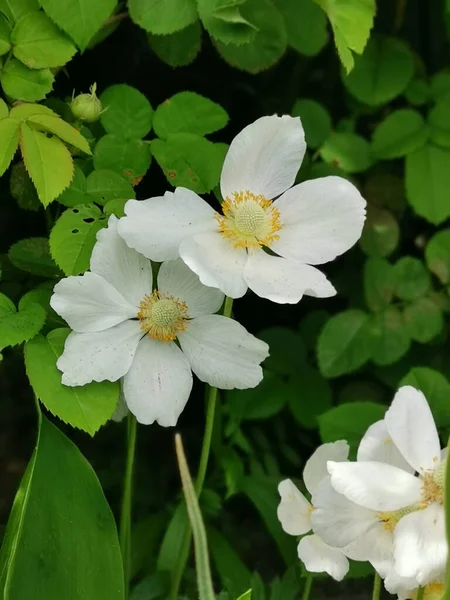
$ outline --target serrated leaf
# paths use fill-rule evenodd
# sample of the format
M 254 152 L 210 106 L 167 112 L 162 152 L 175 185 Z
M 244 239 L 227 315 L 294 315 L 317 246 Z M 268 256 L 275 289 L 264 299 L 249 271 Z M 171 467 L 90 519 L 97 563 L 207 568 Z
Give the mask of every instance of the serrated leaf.
M 376 158 L 385 159 L 390 159 L 402 157 L 421 147 L 426 143 L 428 136 L 428 130 L 420 113 L 411 109 L 400 109 L 392 113 L 380 123 L 374 132 L 371 145 L 372 152 Z
M 162 2 L 159 0 L 128 0 L 128 7 L 131 19 L 138 25 L 150 33 L 161 35 L 167 35 L 183 29 L 196 21 L 198 17 L 196 4 L 195 0 L 165 0 Z
M 115 199 L 134 199 L 135 195 L 134 191 L 127 178 L 111 170 L 95 170 L 87 176 L 86 185 L 86 191 L 92 201 L 104 206 L 109 201 Z
M 85 49 L 93 36 L 102 26 L 114 10 L 118 0 L 94 0 L 78 0 L 75 2 L 72 0 L 38 0 L 41 6 L 49 17 L 64 31 L 70 36 L 81 50 Z
M 62 119 L 60 117 L 41 114 L 39 115 L 32 115 L 27 119 L 27 123 L 32 127 L 41 131 L 46 131 L 54 134 L 67 143 L 81 150 L 87 154 L 92 154 L 88 141 L 84 138 L 78 130 Z
M 16 121 L 9 117 L 4 119 L 0 120 L 0 176 L 4 173 L 9 166 L 19 145 L 19 125 Z
M 315 149 L 322 145 L 331 133 L 332 123 L 329 112 L 319 103 L 314 100 L 304 98 L 296 101 L 292 110 L 292 116 L 299 116 L 305 131 L 305 135 L 307 146 Z
M 176 94 L 159 105 L 154 116 L 154 128 L 157 135 L 163 139 L 167 139 L 169 135 L 179 133 L 189 133 L 201 135 L 207 135 L 223 128 L 227 123 L 229 118 L 227 112 L 218 104 L 200 95 L 193 92 L 185 91 Z
M 138 183 L 148 170 L 151 162 L 151 156 L 150 145 L 142 140 L 134 139 L 124 140 L 112 134 L 108 134 L 99 139 L 94 150 L 94 166 L 96 170 L 107 169 L 115 171 L 120 174 L 127 176 L 133 184 Z
M 60 276 L 60 271 L 56 265 L 50 254 L 48 238 L 37 238 L 39 237 L 20 240 L 11 246 L 8 253 L 8 257 L 13 265 L 19 269 L 40 276 L 50 278 L 54 278 Z
M 39 9 L 39 5 L 37 0 L 0 0 L 0 12 L 4 13 L 10 21 L 12 23 L 16 22 L 24 15 L 29 12 L 35 11 Z
M 43 98 L 52 90 L 54 79 L 52 72 L 48 69 L 32 70 L 15 58 L 11 58 L 0 72 L 0 81 L 5 93 L 15 99 L 32 102 Z
M 74 207 L 80 204 L 90 204 L 92 201 L 87 194 L 86 187 L 87 189 L 86 178 L 83 172 L 76 162 L 74 164 L 74 174 L 70 186 L 63 191 L 64 192 L 55 199 L 60 203 L 67 207 Z
M 48 107 L 41 104 L 29 103 L 23 103 L 13 106 L 10 112 L 10 117 L 20 122 L 26 120 L 32 116 L 41 115 L 47 115 L 55 117 L 58 117 L 57 113 L 56 113 Z
M 406 328 L 412 340 L 422 343 L 427 343 L 431 341 L 444 330 L 444 320 L 442 311 L 438 305 L 430 298 L 421 297 L 405 307 L 403 315 Z
M 429 270 L 437 276 L 441 283 L 446 284 L 450 283 L 450 229 L 444 229 L 434 234 L 425 248 L 425 257 Z
M 375 314 L 371 318 L 370 326 L 371 332 L 373 338 L 372 359 L 375 364 L 382 366 L 394 363 L 404 356 L 408 352 L 411 342 L 409 333 L 404 322 L 402 313 L 395 306 L 390 306 L 383 311 Z
M 17 345 L 33 338 L 40 330 L 44 324 L 46 317 L 46 311 L 38 304 L 32 304 L 18 311 L 17 311 L 12 303 L 6 304 L 4 301 L 0 303 L 0 351 L 6 347 Z
M 362 137 L 353 133 L 341 133 L 337 132 L 328 137 L 320 149 L 320 154 L 323 160 L 340 168 L 347 173 L 355 173 L 367 170 L 370 166 L 372 162 L 369 143 Z
M 24 122 L 20 126 L 20 147 L 26 168 L 36 188 L 40 200 L 46 206 L 56 198 L 69 185 L 73 175 L 73 163 L 71 155 L 64 144 L 56 137 L 49 137 L 33 129 Z
M 4 15 L 0 13 L 0 56 L 8 53 L 11 47 L 11 26 L 10 24 Z
M 314 0 L 275 0 L 275 5 L 280 11 L 284 19 L 288 36 L 288 44 L 302 54 L 309 56 L 313 56 L 319 53 L 328 41 L 327 22 L 326 16 Z
M 404 256 L 398 260 L 394 266 L 395 292 L 396 296 L 405 300 L 414 300 L 423 296 L 430 290 L 431 284 L 431 279 L 429 274 L 422 261 L 417 258 L 408 256 Z
M 198 193 L 207 193 L 218 184 L 226 150 L 226 146 L 219 144 L 215 144 L 200 136 L 185 133 L 171 135 L 167 141 L 156 139 L 151 142 L 152 153 L 171 185 L 186 187 Z
M 36 11 L 24 15 L 17 23 L 11 34 L 11 39 L 13 46 L 13 54 L 23 63 L 31 69 L 36 69 L 61 66 L 67 63 L 75 53 L 76 49 L 66 35 L 60 31 L 48 17 L 41 11 Z
M 93 205 L 79 205 L 72 209 L 66 210 L 57 221 L 50 234 L 50 248 L 51 254 L 57 264 L 67 276 L 80 274 L 89 268 L 89 262 L 93 247 L 96 241 L 97 232 L 108 224 L 99 209 Z
M 172 67 L 178 67 L 185 66 L 193 62 L 200 51 L 202 40 L 202 29 L 199 22 L 196 22 L 181 30 L 172 34 L 163 36 L 159 35 L 149 34 L 148 38 L 151 48 L 160 59 Z
M 258 28 L 242 14 L 241 7 L 247 0 L 197 0 L 199 13 L 200 18 L 205 29 L 207 30 L 211 37 L 225 44 L 242 44 L 251 41 L 254 37 Z
M 101 94 L 100 99 L 104 109 L 100 119 L 104 129 L 108 132 L 124 139 L 140 139 L 145 137 L 152 128 L 153 110 L 148 100 L 140 91 L 135 88 L 125 84 L 118 84 L 109 87 Z
M 57 369 L 56 362 L 63 351 L 65 341 L 70 332 L 67 328 L 52 330 L 46 337 L 39 335 L 25 345 L 25 361 L 27 373 L 34 391 L 46 408 L 53 414 L 65 422 L 90 434 L 94 435 L 99 428 L 110 419 L 116 407 L 119 396 L 119 384 L 108 382 L 94 382 L 84 386 L 74 387 L 65 386 L 61 382 L 61 372 Z

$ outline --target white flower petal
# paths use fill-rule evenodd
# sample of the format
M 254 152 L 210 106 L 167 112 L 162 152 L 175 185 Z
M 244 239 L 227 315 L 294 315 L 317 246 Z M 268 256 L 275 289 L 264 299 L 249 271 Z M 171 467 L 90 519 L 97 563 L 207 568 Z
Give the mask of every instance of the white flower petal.
M 180 258 L 176 260 L 164 262 L 159 269 L 158 278 L 158 290 L 187 303 L 189 317 L 193 318 L 217 312 L 220 308 L 224 300 L 224 295 L 220 290 L 210 287 L 204 286 L 200 281 L 197 275 L 191 271 L 188 267 Z
M 410 473 L 414 473 L 414 469 L 408 464 L 394 443 L 389 434 L 384 420 L 380 420 L 370 426 L 361 441 L 358 449 L 357 458 L 358 461 L 376 461 L 396 466 L 405 471 Z
M 311 516 L 312 506 L 294 484 L 291 480 L 287 479 L 278 484 L 278 490 L 281 500 L 277 509 L 277 515 L 283 529 L 287 533 L 295 536 L 305 534 L 311 530 Z
M 442 579 L 446 567 L 448 552 L 445 529 L 445 517 L 443 507 L 434 502 L 423 510 L 416 511 L 402 518 L 397 525 L 394 534 L 394 565 L 396 570 L 401 577 L 416 578 L 419 585 L 423 586 L 433 581 Z
M 344 440 L 340 440 L 332 443 L 325 443 L 318 447 L 306 463 L 303 473 L 303 481 L 308 491 L 313 494 L 315 490 L 324 477 L 328 478 L 327 461 L 331 460 L 338 461 L 343 461 L 347 460 L 349 452 L 349 444 Z
M 414 504 L 421 499 L 422 483 L 418 478 L 394 466 L 378 462 L 371 461 L 351 463 L 340 463 L 329 461 L 328 466 L 332 485 L 336 491 L 358 505 L 377 511 L 394 511 Z
M 329 262 L 352 247 L 360 237 L 364 223 L 366 203 L 355 186 L 342 177 L 330 176 L 301 183 L 286 192 L 274 204 L 280 213 L 282 228 L 279 232 L 279 239 L 272 244 L 271 249 L 281 256 L 309 264 L 315 265 Z
M 178 339 L 193 371 L 201 381 L 222 389 L 244 389 L 256 387 L 262 379 L 263 375 L 260 364 L 268 355 L 268 345 L 249 333 L 244 327 L 234 320 L 218 315 L 207 315 L 193 320 L 189 324 L 186 330 L 178 335 Z
M 116 381 L 126 374 L 130 367 L 136 352 L 139 341 L 143 334 L 139 327 L 138 321 L 129 321 L 124 322 L 104 331 L 89 333 L 70 333 L 66 340 L 63 353 L 59 358 L 57 362 L 58 369 L 63 372 L 62 383 L 68 386 L 80 386 L 95 381 Z
M 137 307 L 146 294 L 152 294 L 152 267 L 150 261 L 134 250 L 129 248 L 117 232 L 118 219 L 114 215 L 109 218 L 108 227 L 99 231 L 97 235 L 97 241 L 92 252 L 90 263 L 91 271 L 101 276 L 107 281 L 131 304 Z
M 423 393 L 411 386 L 402 386 L 396 394 L 393 401 L 384 418 L 389 434 L 405 459 L 416 471 L 423 473 L 428 470 L 433 470 L 439 464 L 441 451 L 438 432 L 430 409 Z
M 53 294 L 50 300 L 50 305 L 69 325 L 75 332 L 92 332 L 106 330 L 126 320 L 137 316 L 137 309 L 127 301 L 113 286 L 100 276 L 94 273 L 87 272 L 81 276 L 71 276 L 63 279 L 55 285 Z
M 134 360 L 130 369 L 124 378 L 123 389 L 125 400 L 129 409 L 141 424 L 151 424 L 156 420 L 162 427 L 175 426 L 188 400 L 192 387 L 192 373 L 186 358 L 174 342 L 167 343 L 158 341 L 147 336 L 140 341 Z
M 271 255 L 263 251 L 258 251 L 249 255 L 248 261 L 244 270 L 244 278 L 249 288 L 259 296 L 278 303 L 284 303 L 295 304 L 305 295 L 317 297 L 329 297 L 336 294 L 336 290 L 323 274 L 317 269 L 311 266 Z
M 309 535 L 302 538 L 299 543 L 297 551 L 300 559 L 304 564 L 307 571 L 317 573 L 325 572 L 337 581 L 341 581 L 345 576 L 349 569 L 349 564 L 348 560 L 341 550 L 328 545 L 317 535 Z
M 166 192 L 164 196 L 151 198 L 144 201 L 130 200 L 125 204 L 125 212 L 126 216 L 119 221 L 118 228 L 119 233 L 129 247 L 133 248 L 148 258 L 158 262 L 175 259 L 179 256 L 178 250 L 181 241 L 187 236 L 191 236 L 199 232 L 210 231 L 217 227 L 217 222 L 214 217 L 215 211 L 195 193 L 185 188 L 176 188 L 174 192 Z
M 236 192 L 248 190 L 257 195 L 261 194 L 269 199 L 276 197 L 293 185 L 305 153 L 306 147 L 303 128 L 300 119 L 284 115 L 280 117 L 274 115 L 260 118 L 243 129 L 232 141 L 224 162 L 221 177 L 221 191 L 224 198 Z
M 236 249 L 217 232 L 200 234 L 190 238 L 184 239 L 180 246 L 179 252 L 181 257 L 191 270 L 199 276 L 200 280 L 204 285 L 220 289 L 226 295 L 232 298 L 242 297 L 246 292 L 248 287 L 243 278 L 244 267 L 247 261 L 247 252 L 243 249 Z

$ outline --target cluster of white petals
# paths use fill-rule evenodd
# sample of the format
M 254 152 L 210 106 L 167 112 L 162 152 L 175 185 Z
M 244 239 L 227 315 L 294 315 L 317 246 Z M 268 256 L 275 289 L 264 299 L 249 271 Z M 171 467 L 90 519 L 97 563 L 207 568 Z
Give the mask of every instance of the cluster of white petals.
M 369 561 L 383 579 L 387 590 L 402 600 L 415 597 L 418 588 L 424 588 L 424 597 L 430 600 L 437 600 L 442 596 L 448 555 L 443 504 L 446 456 L 441 447 L 435 423 L 426 399 L 421 392 L 410 386 L 404 386 L 398 391 L 383 420 L 372 425 L 365 434 L 358 449 L 356 461 L 348 461 L 345 442 L 341 441 L 321 446 L 307 463 L 304 473 L 304 484 L 311 497 L 309 502 L 289 480 L 280 483 L 279 490 L 281 497 L 278 514 L 283 530 L 293 535 L 301 535 L 312 529 L 314 535 L 301 538 L 298 548 L 298 555 L 310 572 L 326 572 L 340 581 L 348 570 L 348 558 L 359 561 Z M 318 540 L 314 545 L 306 541 L 309 537 Z

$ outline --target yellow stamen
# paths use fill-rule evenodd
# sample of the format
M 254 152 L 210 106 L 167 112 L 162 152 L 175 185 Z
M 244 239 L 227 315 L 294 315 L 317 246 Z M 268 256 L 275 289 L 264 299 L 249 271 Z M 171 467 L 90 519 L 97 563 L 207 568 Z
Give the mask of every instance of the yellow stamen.
M 172 341 L 177 338 L 178 333 L 186 329 L 188 314 L 188 307 L 186 303 L 171 296 L 163 296 L 156 290 L 150 295 L 146 295 L 140 304 L 140 308 L 137 316 L 140 321 L 140 329 L 154 339 L 166 342 Z
M 422 503 L 426 505 L 434 502 L 443 503 L 443 487 L 440 483 L 436 478 L 436 473 L 427 473 L 423 476 L 422 497 Z

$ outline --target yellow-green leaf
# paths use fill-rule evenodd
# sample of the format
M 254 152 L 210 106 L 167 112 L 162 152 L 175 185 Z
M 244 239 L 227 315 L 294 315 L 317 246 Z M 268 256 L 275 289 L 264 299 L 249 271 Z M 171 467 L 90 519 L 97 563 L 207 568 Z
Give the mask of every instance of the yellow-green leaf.
M 3 69 L 0 73 L 0 80 L 4 93 L 15 99 L 33 102 L 44 98 L 51 90 L 53 86 L 54 77 L 50 69 L 31 69 L 15 58 L 11 58 L 5 65 Z
M 19 124 L 14 120 L 9 117 L 0 120 L 0 176 L 5 172 L 13 158 L 18 146 L 19 140 L 19 136 L 18 132 Z
M 11 32 L 11 26 L 8 21 L 6 17 L 2 14 L 0 14 L 0 55 L 4 55 L 4 54 L 8 53 L 11 47 L 11 38 L 10 40 Z
M 30 116 L 37 115 L 50 115 L 55 117 L 59 116 L 49 108 L 43 105 L 34 103 L 23 103 L 13 107 L 10 112 L 10 117 L 18 121 L 22 121 L 27 120 Z
M 9 114 L 9 110 L 7 105 L 5 101 L 2 99 L 0 99 L 0 119 L 5 119 L 7 118 Z
M 64 141 L 88 154 L 92 154 L 88 141 L 81 134 L 78 130 L 62 119 L 57 116 L 51 116 L 47 114 L 35 114 L 28 117 L 27 122 L 34 128 L 50 132 L 56 135 Z

